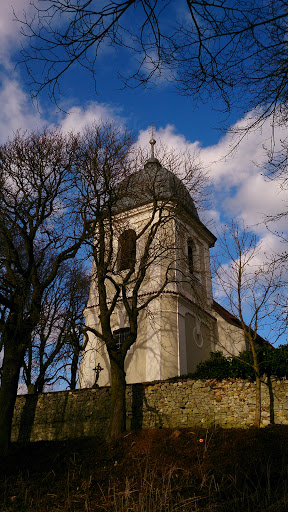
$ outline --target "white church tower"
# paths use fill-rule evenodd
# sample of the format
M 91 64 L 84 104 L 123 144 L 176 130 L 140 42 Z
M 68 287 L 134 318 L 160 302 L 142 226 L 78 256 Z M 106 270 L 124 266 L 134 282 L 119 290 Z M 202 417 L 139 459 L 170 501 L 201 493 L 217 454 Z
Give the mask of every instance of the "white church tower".
M 192 198 L 183 183 L 173 173 L 162 167 L 160 163 L 154 156 L 153 146 L 156 142 L 151 138 L 151 156 L 142 169 L 130 177 L 127 195 L 120 200 L 115 212 L 115 222 L 119 227 L 119 219 L 125 219 L 114 243 L 119 276 L 129 267 L 131 257 L 135 259 L 135 266 L 140 261 L 143 244 L 137 236 L 145 223 L 151 218 L 156 195 L 158 201 L 165 202 L 165 207 L 169 214 L 169 220 L 161 230 L 161 242 L 163 250 L 163 264 L 159 263 L 158 256 L 148 269 L 140 293 L 145 298 L 154 293 L 169 264 L 173 270 L 173 277 L 160 295 L 152 300 L 147 308 L 141 311 L 138 321 L 138 333 L 136 342 L 128 352 L 125 361 L 126 383 L 148 382 L 181 375 L 194 371 L 199 362 L 208 358 L 215 346 L 217 335 L 216 319 L 213 315 L 213 303 L 209 251 L 216 241 L 215 237 L 200 220 Z M 79 387 L 92 387 L 95 383 L 95 375 L 98 386 L 110 385 L 110 370 L 108 354 L 104 342 L 89 332 L 89 340 L 81 362 Z M 99 319 L 98 293 L 92 277 L 89 299 L 84 313 L 86 325 L 101 331 Z M 112 319 L 114 337 L 120 343 L 130 329 L 123 304 L 119 298 Z M 165 253 L 165 244 L 169 244 L 169 248 Z M 135 192 L 129 195 L 129 190 Z

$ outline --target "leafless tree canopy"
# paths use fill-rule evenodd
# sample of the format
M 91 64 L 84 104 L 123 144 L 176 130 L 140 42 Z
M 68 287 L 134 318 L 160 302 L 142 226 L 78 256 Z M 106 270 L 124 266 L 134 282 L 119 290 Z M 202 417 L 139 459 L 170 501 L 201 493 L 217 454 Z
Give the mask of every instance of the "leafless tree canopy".
M 216 281 L 222 297 L 228 304 L 228 308 L 238 319 L 253 356 L 253 365 L 256 381 L 256 400 L 255 425 L 259 428 L 261 419 L 261 382 L 257 350 L 258 336 L 265 332 L 268 342 L 272 343 L 277 341 L 279 337 L 287 328 L 285 303 L 287 303 L 286 288 L 283 278 L 283 270 L 281 258 L 266 258 L 260 252 L 261 248 L 255 235 L 246 228 L 233 223 L 218 239 L 220 260 L 216 270 Z
M 31 336 L 31 341 L 25 355 L 23 370 L 23 379 L 29 392 L 34 392 L 38 393 L 48 389 L 53 389 L 53 385 L 63 381 L 71 389 L 76 389 L 78 375 L 80 354 L 85 347 L 86 340 L 83 336 L 83 310 L 87 302 L 90 283 L 90 273 L 80 261 L 70 260 L 61 266 L 55 279 L 45 291 L 42 301 L 41 312 L 39 321 Z
M 1 321 L 0 326 L 1 344 L 4 348 L 4 355 L 0 394 L 0 452 L 6 451 L 10 436 L 11 424 L 19 377 L 25 353 L 31 343 L 32 334 L 39 323 L 45 292 L 55 280 L 62 265 L 69 259 L 74 257 L 81 245 L 85 232 L 85 227 L 79 223 L 79 217 L 75 208 L 77 201 L 77 191 L 74 180 L 78 141 L 76 136 L 65 136 L 56 131 L 42 133 L 18 134 L 0 148 L 0 234 L 1 246 L 0 269 L 0 299 Z
M 129 0 L 123 1 L 105 0 L 101 2 L 93 0 L 49 0 L 37 3 L 32 0 L 35 10 L 33 19 L 21 19 L 23 33 L 31 39 L 29 49 L 23 49 L 23 60 L 35 86 L 36 95 L 44 87 L 48 87 L 52 98 L 57 100 L 61 76 L 77 61 L 97 77 L 97 58 L 106 45 L 118 49 L 123 47 L 135 54 L 136 69 L 127 77 L 118 69 L 119 74 L 126 84 L 134 86 L 149 82 L 163 72 L 166 78 L 177 82 L 181 92 L 206 99 L 208 94 L 217 93 L 224 101 L 228 110 L 234 98 L 238 102 L 240 97 L 248 94 L 248 106 L 254 108 L 263 105 L 266 114 L 270 113 L 278 103 L 287 105 L 287 25 L 288 15 L 286 0 L 276 0 L 265 2 L 257 0 L 224 0 L 202 1 L 187 0 L 182 3 L 165 0 Z
M 261 245 L 254 234 L 246 227 L 233 222 L 218 238 L 218 254 L 219 258 L 216 262 L 217 267 L 215 272 L 216 284 L 220 287 L 222 298 L 227 304 L 230 311 L 242 322 L 244 327 L 254 333 L 265 330 L 269 335 L 269 341 L 274 344 L 283 332 L 284 327 L 281 321 L 281 306 L 285 293 L 285 284 L 283 278 L 283 269 L 281 259 L 275 255 L 268 256 L 261 252 Z M 270 326 L 270 334 L 268 329 Z

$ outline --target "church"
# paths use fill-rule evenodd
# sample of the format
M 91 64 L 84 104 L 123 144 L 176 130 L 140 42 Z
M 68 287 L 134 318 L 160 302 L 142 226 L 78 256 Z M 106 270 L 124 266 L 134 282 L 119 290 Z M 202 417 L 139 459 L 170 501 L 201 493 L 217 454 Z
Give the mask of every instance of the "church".
M 114 210 L 113 223 L 114 278 L 123 280 L 131 268 L 139 269 L 147 243 L 148 231 L 158 223 L 160 227 L 149 248 L 150 257 L 137 298 L 145 304 L 138 317 L 137 339 L 128 351 L 125 361 L 126 383 L 136 383 L 163 380 L 195 371 L 198 363 L 209 358 L 211 352 L 219 350 L 228 355 L 236 355 L 247 348 L 245 337 L 237 319 L 213 300 L 209 250 L 216 244 L 216 236 L 201 222 L 192 197 L 183 182 L 169 170 L 165 169 L 154 155 L 154 138 L 150 140 L 151 156 L 140 170 L 129 177 L 129 181 Z M 79 384 L 80 388 L 109 385 L 111 381 L 109 359 L 105 343 L 89 331 L 87 344 L 81 360 Z M 129 323 L 121 295 L 117 301 L 111 319 L 114 338 L 119 347 L 129 332 Z M 92 270 L 90 293 L 84 313 L 86 326 L 101 332 L 98 293 Z M 106 295 L 113 300 L 113 291 L 108 282 Z M 159 222 L 160 214 L 163 221 Z

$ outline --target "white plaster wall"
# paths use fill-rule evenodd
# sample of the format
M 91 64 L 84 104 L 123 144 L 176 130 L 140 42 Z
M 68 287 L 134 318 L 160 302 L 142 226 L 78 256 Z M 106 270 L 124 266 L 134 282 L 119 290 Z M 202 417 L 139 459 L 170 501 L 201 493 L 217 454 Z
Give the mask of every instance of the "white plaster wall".
M 247 349 L 247 345 L 245 339 L 244 331 L 239 327 L 230 324 L 221 316 L 214 310 L 213 314 L 217 320 L 218 339 L 215 344 L 214 351 L 221 351 L 224 356 L 231 356 L 238 355 L 242 351 Z
M 210 258 L 209 254 L 210 246 L 214 241 L 212 235 L 200 224 L 192 217 L 183 214 L 177 221 L 176 235 L 177 239 L 179 269 L 178 272 L 178 291 L 185 296 L 191 301 L 196 303 L 202 308 L 211 313 L 212 305 L 212 285 L 210 263 Z M 189 273 L 187 251 L 187 244 L 188 240 L 192 240 L 194 247 L 193 255 L 194 265 L 194 270 L 193 274 Z
M 138 332 L 137 341 L 127 354 L 125 362 L 126 379 L 128 383 L 156 380 L 161 379 L 161 352 L 163 348 L 162 332 L 163 328 L 162 320 L 161 299 L 157 298 L 150 302 L 148 309 L 139 314 Z M 167 265 L 175 260 L 175 238 L 173 214 L 174 207 L 167 209 L 167 222 L 159 231 L 153 242 L 151 250 L 153 260 L 140 289 L 139 304 L 147 299 L 148 294 L 157 292 L 165 277 Z M 80 387 L 91 387 L 95 381 L 95 373 L 94 369 L 99 363 L 103 369 L 99 375 L 98 385 L 103 386 L 110 384 L 109 360 L 105 344 L 99 339 L 90 333 L 86 352 L 82 358 L 80 374 Z M 151 204 L 116 216 L 114 220 L 115 238 L 113 245 L 113 251 L 115 255 L 115 269 L 117 268 L 118 238 L 123 229 L 134 229 L 137 234 L 142 231 L 144 225 L 150 220 L 152 211 Z M 85 311 L 86 319 L 86 325 L 90 326 L 101 331 L 99 319 L 98 295 L 93 276 L 94 266 L 93 267 L 88 306 Z M 112 318 L 112 329 L 115 330 L 129 325 L 124 306 L 119 300 Z M 136 269 L 145 245 L 147 233 L 142 236 L 137 242 L 136 249 Z M 107 295 L 112 297 L 115 292 L 113 285 L 107 285 Z M 112 276 L 120 282 L 125 271 Z M 175 278 L 169 287 L 170 291 L 176 291 Z M 164 258 L 156 257 L 164 250 Z M 169 344 L 164 339 L 166 349 Z M 177 368 L 178 366 L 178 354 L 177 356 Z M 157 214 L 154 221 L 158 219 Z M 165 247 L 169 248 L 167 253 Z
M 160 369 L 161 351 L 161 322 L 160 301 L 159 297 L 149 304 L 149 308 L 147 312 L 147 330 L 146 353 L 146 370 L 145 381 L 150 382 L 150 381 L 159 380 L 161 377 Z
M 179 301 L 179 348 L 180 370 L 180 375 L 182 375 L 195 371 L 198 363 L 209 358 L 211 352 L 214 348 L 215 340 L 215 319 L 196 305 L 183 299 Z
M 187 329 L 186 314 L 191 313 L 198 321 L 199 314 L 195 312 L 202 308 L 204 315 L 211 310 L 212 294 L 209 253 L 209 245 L 212 239 L 197 221 L 185 213 L 175 221 L 174 216 L 174 206 L 170 205 L 167 209 L 168 222 L 161 228 L 153 246 L 157 257 L 150 266 L 140 291 L 139 302 L 146 299 L 149 293 L 157 291 L 163 282 L 168 263 L 173 263 L 172 281 L 161 296 L 152 300 L 148 308 L 140 315 L 137 341 L 127 355 L 125 363 L 126 379 L 128 383 L 151 381 L 168 378 L 191 371 L 194 361 L 187 362 Z M 80 378 L 80 387 L 91 387 L 95 381 L 95 368 L 99 362 L 103 369 L 100 374 L 98 385 L 102 386 L 110 384 L 110 375 L 108 353 L 102 341 L 89 333 L 89 342 L 81 363 Z M 113 248 L 115 255 L 115 269 L 118 250 L 118 237 L 124 229 L 134 229 L 138 234 L 151 217 L 152 207 L 147 205 L 114 217 L 115 238 Z M 92 271 L 91 287 L 86 315 L 86 325 L 99 329 L 99 313 L 97 291 L 94 283 Z M 120 300 L 112 318 L 113 330 L 129 326 L 124 308 Z M 190 276 L 187 261 L 187 239 L 192 239 L 195 244 L 195 276 Z M 195 361 L 209 357 L 211 349 L 211 327 L 203 346 L 195 348 Z M 136 270 L 145 242 L 145 235 L 137 241 L 136 252 Z M 162 258 L 158 258 L 159 248 L 165 251 L 165 247 L 169 249 Z M 183 306 L 183 294 L 188 300 L 186 306 Z M 109 293 L 114 294 L 112 285 Z M 115 278 L 121 281 L 121 274 Z M 177 271 L 177 280 L 174 278 Z
M 165 379 L 179 375 L 179 337 L 178 314 L 177 315 L 178 307 L 178 296 L 168 293 L 166 293 L 161 296 L 161 371 L 161 379 Z

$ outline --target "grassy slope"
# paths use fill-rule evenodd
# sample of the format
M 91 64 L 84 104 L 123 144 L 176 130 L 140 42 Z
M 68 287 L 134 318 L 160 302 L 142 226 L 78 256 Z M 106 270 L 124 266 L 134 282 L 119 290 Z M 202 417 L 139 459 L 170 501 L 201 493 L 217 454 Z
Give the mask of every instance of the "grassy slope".
M 168 430 L 146 430 L 129 433 L 112 446 L 93 439 L 87 439 L 63 442 L 41 442 L 23 446 L 12 445 L 10 455 L 0 460 L 0 511 L 42 512 L 51 511 L 164 512 L 235 512 L 263 512 L 288 512 L 288 427 L 275 426 L 260 430 L 185 429 L 178 431 Z

